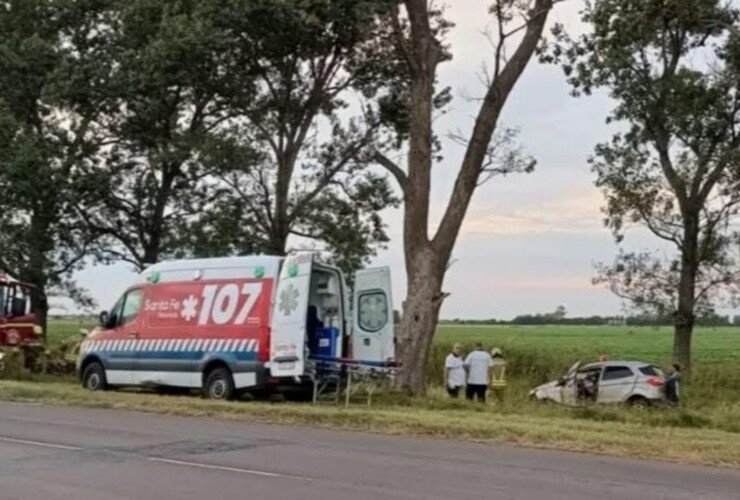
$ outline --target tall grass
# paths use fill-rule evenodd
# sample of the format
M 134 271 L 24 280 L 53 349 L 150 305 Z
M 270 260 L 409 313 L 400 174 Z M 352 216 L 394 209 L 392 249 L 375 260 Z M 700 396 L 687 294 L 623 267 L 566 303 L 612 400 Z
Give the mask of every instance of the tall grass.
M 672 329 L 667 328 L 587 327 L 528 327 L 494 326 L 484 327 L 442 326 L 438 332 L 427 369 L 429 384 L 442 385 L 444 360 L 455 342 L 460 342 L 468 352 L 479 341 L 486 349 L 500 347 L 509 363 L 509 405 L 521 405 L 531 388 L 560 376 L 577 360 L 585 363 L 596 361 L 602 353 L 614 360 L 620 359 L 644 361 L 668 368 L 671 360 Z M 617 408 L 582 409 L 570 413 L 577 418 L 612 419 L 619 420 L 639 418 L 641 422 L 653 426 L 673 426 L 723 429 L 732 432 L 740 432 L 740 328 L 698 328 L 695 333 L 694 346 L 694 360 L 691 377 L 684 385 L 682 411 L 658 412 L 636 416 Z M 532 408 L 525 409 L 520 406 L 521 411 L 532 412 Z

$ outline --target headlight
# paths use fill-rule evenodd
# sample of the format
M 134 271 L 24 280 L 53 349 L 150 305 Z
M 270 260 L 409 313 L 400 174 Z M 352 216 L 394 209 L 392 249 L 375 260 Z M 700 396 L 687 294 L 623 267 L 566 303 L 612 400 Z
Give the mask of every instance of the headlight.
M 33 329 L 35 335 L 39 335 L 39 336 L 43 334 L 43 330 L 40 325 L 35 325 Z

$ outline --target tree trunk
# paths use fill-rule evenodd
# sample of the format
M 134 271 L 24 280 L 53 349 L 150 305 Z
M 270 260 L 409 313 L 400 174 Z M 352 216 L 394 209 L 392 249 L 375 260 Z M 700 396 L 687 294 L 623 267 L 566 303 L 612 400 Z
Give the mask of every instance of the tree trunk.
M 155 264 L 159 262 L 161 250 L 160 245 L 161 237 L 155 237 L 152 234 L 152 239 L 157 241 L 153 241 L 144 248 L 143 258 L 143 262 L 139 263 L 139 271 L 144 271 L 147 267 Z
M 412 394 L 423 394 L 426 389 L 425 371 L 428 354 L 431 347 L 443 299 L 441 290 L 443 275 L 435 264 L 436 259 L 431 249 L 418 254 L 407 265 L 408 280 L 407 287 L 407 297 L 398 331 L 397 358 L 401 366 L 401 372 L 396 384 L 403 390 Z
M 429 238 L 429 217 L 434 144 L 433 119 L 436 73 L 438 65 L 444 58 L 443 44 L 437 39 L 430 23 L 429 1 L 425 0 L 404 0 L 410 31 L 408 38 L 400 27 L 401 22 L 395 23 L 396 37 L 401 40 L 399 47 L 408 63 L 411 76 L 410 88 L 408 174 L 402 183 L 404 192 L 404 245 L 406 268 L 408 277 L 407 297 L 399 330 L 397 349 L 402 371 L 397 384 L 410 393 L 422 393 L 426 390 L 425 375 L 426 362 L 438 320 L 440 308 L 445 297 L 441 290 L 447 265 L 473 194 L 478 184 L 482 168 L 499 116 L 508 97 L 534 52 L 553 4 L 553 0 L 537 0 L 523 38 L 513 55 L 491 83 L 479 112 L 471 138 L 449 202 L 434 238 Z
M 674 337 L 673 356 L 674 362 L 679 363 L 687 372 L 690 368 L 691 356 L 691 345 L 693 330 L 693 325 L 682 325 L 676 324 L 674 327 Z
M 269 234 L 268 251 L 269 255 L 282 256 L 286 254 L 288 234 L 287 232 L 281 231 L 276 228 Z
M 47 339 L 48 298 L 46 293 L 49 282 L 49 268 L 50 264 L 47 259 L 47 255 L 53 247 L 53 243 L 49 236 L 51 232 L 49 221 L 53 219 L 53 215 L 49 213 L 50 205 L 40 207 L 32 216 L 29 254 L 26 268 L 21 270 L 19 279 L 34 286 L 30 293 L 31 297 L 31 310 L 36 316 L 37 323 L 43 330 L 43 339 L 45 344 Z
M 46 344 L 48 337 L 47 326 L 48 328 L 48 310 L 49 308 L 48 299 L 44 290 L 37 287 L 31 291 L 31 312 L 35 315 L 37 324 L 42 328 L 43 341 Z
M 698 210 L 690 212 L 691 216 L 685 217 L 684 226 L 684 244 L 682 250 L 682 255 L 678 296 L 678 305 L 674 322 L 674 338 L 673 355 L 674 361 L 680 364 L 686 371 L 690 371 L 691 355 L 691 346 L 692 336 L 695 320 L 696 294 L 696 279 L 698 271 L 697 257 L 698 247 L 698 233 L 699 229 Z
M 679 291 L 678 306 L 674 322 L 674 337 L 673 356 L 674 362 L 679 363 L 687 372 L 690 368 L 691 358 L 691 348 L 692 336 L 695 320 L 695 271 L 691 269 L 691 266 L 682 267 Z

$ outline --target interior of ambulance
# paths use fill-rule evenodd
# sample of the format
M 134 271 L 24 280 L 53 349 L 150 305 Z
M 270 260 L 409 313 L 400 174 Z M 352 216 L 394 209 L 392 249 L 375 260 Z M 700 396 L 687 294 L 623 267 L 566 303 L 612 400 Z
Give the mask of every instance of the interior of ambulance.
M 344 329 L 345 321 L 342 299 L 344 293 L 341 275 L 335 270 L 314 263 L 311 275 L 310 291 L 306 319 L 306 340 L 310 358 L 341 358 L 346 351 Z

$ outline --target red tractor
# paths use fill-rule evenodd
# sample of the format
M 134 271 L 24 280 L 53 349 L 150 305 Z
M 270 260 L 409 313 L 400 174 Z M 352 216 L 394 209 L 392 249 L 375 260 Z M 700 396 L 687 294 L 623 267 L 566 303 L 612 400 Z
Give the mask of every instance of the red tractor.
M 39 350 L 43 345 L 41 337 L 42 331 L 37 324 L 36 317 L 31 311 L 31 302 L 30 297 L 32 285 L 22 283 L 5 274 L 0 271 L 0 351 L 11 349 L 19 349 L 24 352 L 26 365 L 32 364 Z

